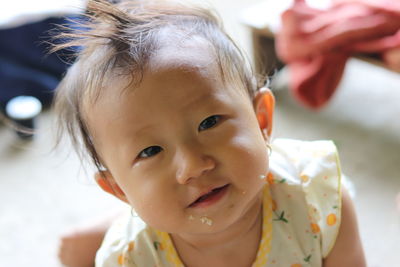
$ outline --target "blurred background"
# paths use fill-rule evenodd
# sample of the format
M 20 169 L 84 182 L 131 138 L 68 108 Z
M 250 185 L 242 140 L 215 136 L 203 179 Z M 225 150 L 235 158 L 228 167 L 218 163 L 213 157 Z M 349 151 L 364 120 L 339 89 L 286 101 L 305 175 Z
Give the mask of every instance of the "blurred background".
M 1 112 L 14 121 L 34 122 L 36 131 L 33 136 L 16 134 L 10 122 L 0 124 L 0 266 L 38 266 L 47 267 L 60 266 L 57 259 L 58 239 L 61 233 L 69 228 L 119 208 L 123 204 L 104 193 L 93 183 L 91 167 L 83 167 L 67 141 L 54 151 L 55 116 L 50 107 L 52 94 L 67 65 L 63 59 L 54 55 L 45 57 L 46 45 L 42 46 L 48 29 L 53 28 L 53 23 L 65 23 L 64 16 L 75 16 L 84 5 L 84 1 L 75 0 L 51 1 L 47 0 L 28 1 L 16 0 L 12 1 L 2 1 L 0 11 L 0 98 Z M 383 67 L 379 62 L 352 57 L 347 63 L 342 79 L 333 97 L 326 106 L 317 111 L 308 108 L 298 102 L 288 88 L 288 71 L 286 67 L 275 73 L 271 84 L 277 99 L 275 119 L 274 138 L 284 137 L 308 140 L 333 139 L 339 149 L 343 170 L 350 178 L 353 184 L 352 190 L 368 265 L 372 267 L 400 266 L 400 211 L 395 200 L 400 191 L 400 74 Z M 262 70 L 262 62 L 269 69 L 282 66 L 273 54 L 274 31 L 279 27 L 279 13 L 291 4 L 291 0 L 208 0 L 207 4 L 216 8 L 221 15 L 227 30 L 257 68 Z M 18 99 L 16 111 L 6 110 L 10 100 L 19 95 L 35 96 L 41 103 Z M 323 8 L 330 1 L 309 1 L 309 3 Z M 20 115 L 21 105 L 25 107 Z

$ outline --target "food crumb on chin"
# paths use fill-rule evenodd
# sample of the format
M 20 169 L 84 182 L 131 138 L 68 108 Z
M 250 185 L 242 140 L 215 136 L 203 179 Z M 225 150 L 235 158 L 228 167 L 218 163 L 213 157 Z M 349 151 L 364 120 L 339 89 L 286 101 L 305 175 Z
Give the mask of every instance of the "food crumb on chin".
M 200 218 L 200 221 L 204 224 L 206 224 L 210 226 L 213 224 L 212 220 L 204 216 Z

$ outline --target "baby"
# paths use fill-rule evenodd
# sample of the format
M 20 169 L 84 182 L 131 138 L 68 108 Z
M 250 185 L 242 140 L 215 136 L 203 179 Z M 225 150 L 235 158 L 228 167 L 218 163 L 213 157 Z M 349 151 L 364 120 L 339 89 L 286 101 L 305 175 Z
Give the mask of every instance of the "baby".
M 90 18 L 83 32 L 64 36 L 76 38 L 58 48 L 80 45 L 81 49 L 75 62 L 60 85 L 55 102 L 63 129 L 67 130 L 79 152 L 85 149 L 98 169 L 96 180 L 102 189 L 129 204 L 137 215 L 123 216 L 110 227 L 96 255 L 96 266 L 208 266 L 212 267 L 287 266 L 364 267 L 365 261 L 352 204 L 340 181 L 341 173 L 335 146 L 329 141 L 306 142 L 281 139 L 271 142 L 272 121 L 274 109 L 274 98 L 270 90 L 258 86 L 246 60 L 212 13 L 206 9 L 163 1 L 127 1 L 121 4 L 111 4 L 101 1 L 89 1 L 88 12 Z

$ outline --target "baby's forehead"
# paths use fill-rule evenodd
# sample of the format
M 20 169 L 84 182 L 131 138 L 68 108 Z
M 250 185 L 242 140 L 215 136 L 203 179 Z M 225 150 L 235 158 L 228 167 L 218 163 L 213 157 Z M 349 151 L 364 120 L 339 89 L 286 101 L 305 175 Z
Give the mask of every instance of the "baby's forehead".
M 167 68 L 179 68 L 190 70 L 205 71 L 209 71 L 214 74 L 218 73 L 218 69 L 216 51 L 212 44 L 203 38 L 198 36 L 192 36 L 186 39 L 182 37 L 175 38 L 171 35 L 169 35 L 168 31 L 164 33 L 160 32 L 160 38 L 158 44 L 158 49 L 153 53 L 149 59 L 148 65 L 146 69 L 149 71 L 155 71 Z
M 164 79 L 173 80 L 177 85 L 186 78 L 195 76 L 201 79 L 220 84 L 222 88 L 223 79 L 219 68 L 217 62 L 215 54 L 210 43 L 201 38 L 193 38 L 184 42 L 176 43 L 167 43 L 168 39 L 163 41 L 160 45 L 159 49 L 155 50 L 151 55 L 142 71 L 142 75 L 138 75 L 135 71 L 128 73 L 123 71 L 115 70 L 110 71 L 104 78 L 102 88 L 98 98 L 94 101 L 89 101 L 86 103 L 96 104 L 96 102 L 107 102 L 116 101 L 125 94 L 138 90 L 143 90 L 146 84 L 151 83 L 160 78 Z M 142 77 L 138 80 L 132 80 L 132 77 Z M 165 75 L 170 72 L 171 76 Z M 176 75 L 176 73 L 181 73 L 181 75 Z M 91 98 L 89 94 L 87 98 Z
M 160 37 L 157 44 L 157 48 L 152 52 L 143 70 L 142 77 L 138 83 L 132 84 L 131 75 L 123 72 L 117 71 L 110 71 L 104 81 L 104 86 L 99 98 L 87 105 L 85 110 L 92 110 L 93 105 L 98 106 L 111 105 L 120 102 L 126 93 L 130 93 L 143 87 L 149 82 L 161 79 L 169 79 L 169 76 L 162 74 L 171 73 L 171 78 L 177 79 L 181 79 L 185 77 L 197 77 L 204 81 L 217 84 L 219 88 L 233 88 L 233 86 L 224 86 L 224 81 L 218 59 L 217 60 L 216 50 L 210 42 L 201 37 L 193 35 L 186 39 L 182 37 L 176 38 L 176 34 L 171 34 L 167 29 L 163 32 L 160 32 Z M 178 72 L 187 73 L 187 75 L 174 76 L 173 74 Z M 181 81 L 175 80 L 178 87 Z M 133 76 L 138 75 L 134 71 Z M 85 112 L 87 114 L 92 112 Z

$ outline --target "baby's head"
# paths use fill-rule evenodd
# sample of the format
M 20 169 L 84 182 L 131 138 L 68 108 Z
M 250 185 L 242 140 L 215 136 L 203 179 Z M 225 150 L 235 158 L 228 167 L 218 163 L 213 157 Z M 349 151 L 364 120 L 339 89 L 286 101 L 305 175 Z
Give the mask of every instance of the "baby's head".
M 57 93 L 56 104 L 61 119 L 76 145 L 81 142 L 89 153 L 99 170 L 97 180 L 103 189 L 132 205 L 141 218 L 151 226 L 167 232 L 201 233 L 222 230 L 259 210 L 264 179 L 259 179 L 268 172 L 268 156 L 266 144 L 272 128 L 273 98 L 269 90 L 258 90 L 252 72 L 239 50 L 225 33 L 215 17 L 208 10 L 152 1 L 134 2 L 130 4 L 112 5 L 90 2 L 89 11 L 93 20 L 89 22 L 89 31 L 81 35 L 77 41 L 69 44 L 82 46 L 77 62 L 70 68 Z

